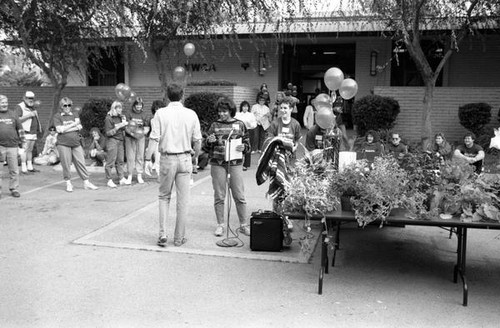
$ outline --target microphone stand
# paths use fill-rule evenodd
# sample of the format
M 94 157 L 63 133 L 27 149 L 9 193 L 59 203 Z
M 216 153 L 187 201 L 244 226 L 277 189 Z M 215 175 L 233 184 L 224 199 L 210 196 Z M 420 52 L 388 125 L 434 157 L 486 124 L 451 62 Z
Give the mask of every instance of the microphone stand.
M 226 231 L 226 237 L 223 239 L 216 242 L 216 245 L 222 247 L 234 247 L 238 245 L 237 241 L 229 237 L 230 224 L 229 224 L 231 203 L 230 182 L 230 169 L 231 153 L 230 149 L 231 137 L 233 135 L 234 129 L 232 129 L 229 134 L 226 143 L 226 151 L 228 155 L 227 163 L 226 186 L 226 198 L 227 206 L 228 212 L 227 210 Z

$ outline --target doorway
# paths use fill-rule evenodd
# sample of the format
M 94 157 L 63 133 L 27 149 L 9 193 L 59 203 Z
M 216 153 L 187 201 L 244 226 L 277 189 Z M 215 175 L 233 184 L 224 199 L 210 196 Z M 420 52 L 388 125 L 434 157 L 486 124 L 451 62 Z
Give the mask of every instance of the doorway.
M 356 47 L 355 43 L 341 43 L 337 44 L 299 45 L 285 45 L 282 61 L 280 85 L 283 90 L 289 82 L 298 87 L 300 104 L 298 106 L 299 113 L 298 117 L 301 124 L 303 114 L 308 103 L 312 99 L 319 93 L 329 93 L 328 89 L 324 83 L 323 79 L 325 71 L 332 67 L 338 67 L 343 71 L 345 77 L 355 78 L 355 63 Z M 350 110 L 350 106 L 343 106 L 347 110 L 341 115 L 347 127 L 352 126 L 352 120 Z

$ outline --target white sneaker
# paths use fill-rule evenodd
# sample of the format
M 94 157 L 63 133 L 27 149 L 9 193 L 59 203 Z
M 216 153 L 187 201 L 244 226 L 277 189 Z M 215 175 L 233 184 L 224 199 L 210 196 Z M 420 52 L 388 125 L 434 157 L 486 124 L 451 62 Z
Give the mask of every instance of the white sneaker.
M 224 227 L 222 225 L 218 225 L 215 230 L 214 235 L 218 237 L 223 236 L 224 232 Z
M 137 180 L 139 184 L 143 184 L 144 182 L 143 177 L 142 179 L 142 174 L 138 174 L 137 176 Z
M 73 187 L 71 181 L 67 180 L 69 181 L 66 181 L 66 191 L 69 192 L 73 192 Z
M 130 185 L 131 183 L 132 182 L 125 178 L 122 178 L 119 182 L 120 185 Z M 130 177 L 131 179 L 131 176 Z
M 87 190 L 96 190 L 99 188 L 93 184 L 88 180 L 84 180 L 84 189 Z
M 117 188 L 117 185 L 113 182 L 114 181 L 110 179 L 109 181 L 108 179 L 107 185 L 108 187 L 113 188 Z

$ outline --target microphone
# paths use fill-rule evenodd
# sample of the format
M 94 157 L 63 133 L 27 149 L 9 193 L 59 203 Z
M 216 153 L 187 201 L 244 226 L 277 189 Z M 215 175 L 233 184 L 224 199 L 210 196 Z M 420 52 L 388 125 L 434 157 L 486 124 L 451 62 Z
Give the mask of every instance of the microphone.
M 236 129 L 232 128 L 229 134 L 227 139 L 229 140 L 235 131 L 235 130 Z

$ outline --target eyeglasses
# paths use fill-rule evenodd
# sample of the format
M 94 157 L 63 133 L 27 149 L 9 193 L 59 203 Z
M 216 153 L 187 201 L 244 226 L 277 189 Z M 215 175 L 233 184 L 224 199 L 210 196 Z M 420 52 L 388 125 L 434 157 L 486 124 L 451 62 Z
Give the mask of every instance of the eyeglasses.
M 63 107 L 72 107 L 72 104 L 64 104 Z

